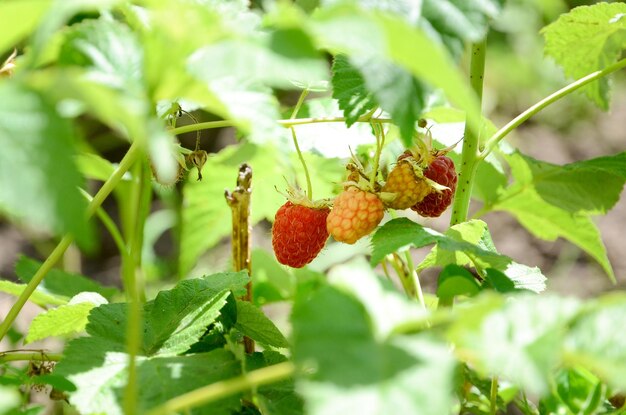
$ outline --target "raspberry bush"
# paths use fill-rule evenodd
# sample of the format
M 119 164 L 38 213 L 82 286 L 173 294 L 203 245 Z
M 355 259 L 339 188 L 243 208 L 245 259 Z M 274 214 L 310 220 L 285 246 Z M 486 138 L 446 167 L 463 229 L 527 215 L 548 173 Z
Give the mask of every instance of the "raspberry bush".
M 567 7 L 571 2 L 523 2 L 519 0 L 259 1 L 120 0 L 83 2 L 7 0 L 0 9 L 0 268 L 0 414 L 96 414 L 325 415 L 338 413 L 389 414 L 623 414 L 626 391 L 626 297 L 596 221 L 619 203 L 626 178 L 624 140 L 615 140 L 612 154 L 596 143 L 601 127 L 569 125 L 579 118 L 598 122 L 606 117 L 590 108 L 609 109 L 612 87 L 623 87 L 626 5 L 616 2 Z M 566 267 L 577 261 L 598 267 L 615 286 L 610 293 L 584 299 L 544 291 L 556 267 L 572 274 L 571 286 L 588 277 Z M 528 143 L 508 139 L 528 120 L 538 128 L 590 131 L 570 163 L 538 139 L 539 152 L 527 155 Z M 525 264 L 493 231 L 507 215 L 539 242 L 564 240 L 550 247 L 558 267 Z

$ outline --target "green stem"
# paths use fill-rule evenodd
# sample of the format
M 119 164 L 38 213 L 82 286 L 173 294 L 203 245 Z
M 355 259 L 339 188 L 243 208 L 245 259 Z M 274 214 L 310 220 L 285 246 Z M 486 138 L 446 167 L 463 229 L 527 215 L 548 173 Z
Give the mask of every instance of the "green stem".
M 478 157 L 479 151 L 480 114 L 468 114 L 465 126 L 460 170 L 458 178 L 458 183 L 454 199 L 451 218 L 450 225 L 454 225 L 466 221 L 468 213 L 474 178 L 476 170 L 480 161 Z M 472 45 L 471 49 L 472 53 L 470 65 L 470 83 L 473 90 L 478 98 L 479 105 L 481 105 L 486 51 L 486 38 L 482 41 Z
M 59 361 L 63 356 L 62 354 L 56 353 L 35 352 L 25 353 L 22 351 L 15 351 L 13 352 L 0 352 L 0 364 L 12 361 Z
M 73 237 L 67 233 L 61 240 L 34 275 L 20 295 L 10 310 L 5 319 L 0 325 L 0 340 L 2 340 L 9 330 L 14 321 L 26 302 L 47 274 L 62 257 L 64 253 L 73 241 Z M 87 218 L 91 217 L 122 178 L 136 159 L 139 152 L 139 144 L 133 143 L 115 171 L 97 192 L 92 201 L 87 208 Z
M 252 371 L 232 379 L 217 382 L 178 396 L 147 412 L 147 415 L 166 415 L 205 404 L 239 392 L 245 391 L 260 386 L 273 383 L 291 377 L 295 372 L 295 366 L 290 362 L 284 362 L 274 365 Z
M 96 210 L 96 214 L 109 233 L 113 239 L 115 244 L 119 251 L 121 257 L 127 256 L 127 248 L 120 231 L 117 226 L 113 220 L 100 205 Z M 94 198 L 85 191 L 85 190 L 81 189 L 81 192 L 90 203 Z
M 498 379 L 494 376 L 491 381 L 490 398 L 490 415 L 496 415 L 497 411 L 497 406 L 498 384 Z
M 502 139 L 521 124 L 546 107 L 558 100 L 568 95 L 582 87 L 590 83 L 626 67 L 626 59 L 623 59 L 601 70 L 591 73 L 573 82 L 550 95 L 533 105 L 512 120 L 498 131 L 486 142 L 484 150 L 480 153 L 480 158 L 483 159 L 495 148 Z
M 220 120 L 218 121 L 213 121 L 205 122 L 178 127 L 168 130 L 171 134 L 176 135 L 200 130 L 217 128 L 230 127 L 236 126 L 236 122 L 232 120 Z M 320 117 L 318 118 L 307 118 L 279 120 L 276 122 L 285 128 L 289 128 L 293 126 L 319 123 L 346 122 L 346 117 Z M 355 121 L 358 122 L 390 123 L 393 121 L 388 118 L 371 118 L 371 114 L 366 114 Z
M 138 381 L 136 358 L 141 347 L 142 335 L 142 302 L 145 298 L 141 268 L 141 258 L 143 239 L 143 230 L 151 196 L 150 175 L 147 160 L 142 159 L 135 165 L 135 172 L 130 194 L 131 200 L 130 206 L 131 212 L 127 235 L 129 252 L 122 265 L 123 279 L 125 283 L 125 288 L 129 297 L 129 316 L 127 330 L 127 350 L 129 362 L 128 367 L 128 379 L 124 393 L 124 413 L 128 415 L 135 414 L 137 409 Z
M 373 190 L 377 178 L 380 159 L 385 140 L 385 136 L 383 127 L 379 124 L 372 123 L 371 125 L 375 133 L 377 147 L 374 159 L 374 163 L 370 177 L 370 185 Z
M 295 130 L 292 126 L 290 128 L 294 145 L 303 168 L 305 175 L 307 186 L 307 196 L 311 201 L 313 197 L 312 190 L 312 184 L 309 173 L 308 168 L 302 153 L 300 149 Z M 291 115 L 290 120 L 295 119 L 305 99 L 309 92 L 308 89 L 304 89 L 301 94 L 295 106 Z
M 412 281 L 412 285 L 415 289 L 417 297 L 423 309 L 426 309 L 425 301 L 424 298 L 419 278 L 409 250 L 408 250 L 405 252 L 405 256 L 409 272 L 408 278 Z

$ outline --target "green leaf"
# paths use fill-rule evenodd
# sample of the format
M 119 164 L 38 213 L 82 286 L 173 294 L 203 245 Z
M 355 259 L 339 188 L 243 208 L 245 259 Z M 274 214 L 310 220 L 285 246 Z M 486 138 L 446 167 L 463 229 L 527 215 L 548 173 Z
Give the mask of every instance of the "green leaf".
M 4 385 L 0 385 L 0 413 L 6 414 L 11 410 L 15 409 L 19 407 L 22 401 L 20 392 L 17 387 L 13 388 Z
M 335 288 L 326 286 L 321 288 L 310 296 L 296 301 L 292 315 L 293 331 L 293 354 L 295 363 L 316 368 L 308 375 L 303 375 L 297 382 L 298 389 L 305 398 L 307 413 L 328 415 L 352 412 L 375 414 L 408 413 L 415 414 L 437 414 L 448 413 L 452 400 L 452 379 L 454 363 L 444 345 L 425 338 L 403 337 L 386 340 L 375 337 L 372 322 L 363 306 L 353 297 Z M 428 389 L 414 386 L 428 384 Z
M 39 288 L 38 287 L 29 298 L 29 301 L 33 302 L 33 303 L 43 307 L 50 305 L 55 305 L 60 306 L 65 304 L 69 301 L 69 297 L 50 294 Z M 23 291 L 26 288 L 26 284 L 19 284 L 4 280 L 0 280 L 0 291 L 17 297 L 20 296 Z
M 599 413 L 598 408 L 606 398 L 604 394 L 606 388 L 601 383 L 598 378 L 591 373 L 580 367 L 560 370 L 555 377 L 556 387 L 552 395 L 547 398 L 542 400 L 539 407 L 542 413 L 557 413 L 565 411 L 569 411 L 572 413 L 589 415 Z
M 34 318 L 29 328 L 28 333 L 24 341 L 25 344 L 40 340 L 48 337 L 57 336 L 66 336 L 82 332 L 87 325 L 89 312 L 97 305 L 90 302 L 82 302 L 77 304 L 62 305 L 54 309 L 49 310 L 38 315 Z
M 284 336 L 271 320 L 265 315 L 261 309 L 250 303 L 245 301 L 237 301 L 237 321 L 234 327 L 245 335 L 258 342 L 264 345 L 279 348 L 287 348 L 289 344 Z
M 255 265 L 252 269 L 253 293 L 253 297 L 256 305 L 262 305 L 268 303 L 286 300 L 292 298 L 295 292 L 296 280 L 288 268 L 281 266 L 274 257 L 274 254 L 261 249 L 252 249 L 251 260 Z
M 440 40 L 447 48 L 453 56 L 460 57 L 463 51 L 465 42 L 476 42 L 481 40 L 486 36 L 489 26 L 489 19 L 497 16 L 501 9 L 502 1 L 495 0 L 423 0 L 421 26 L 427 28 L 427 32 L 433 37 Z
M 115 166 L 111 162 L 96 154 L 92 153 L 84 153 L 76 155 L 75 159 L 79 170 L 86 178 L 105 181 L 112 175 L 115 170 Z
M 9 49 L 15 47 L 20 41 L 34 30 L 41 19 L 52 5 L 48 0 L 22 0 L 20 1 L 8 1 L 0 3 L 0 16 L 2 16 L 3 23 L 0 29 L 0 56 Z
M 554 297 L 525 294 L 504 298 L 493 295 L 481 296 L 479 301 L 466 304 L 463 308 L 458 310 L 457 318 L 448 332 L 448 336 L 454 344 L 459 356 L 463 356 L 470 365 L 486 375 L 495 376 L 519 385 L 530 393 L 545 394 L 548 390 L 551 373 L 562 362 L 562 347 L 569 318 L 573 317 L 579 308 L 578 301 L 571 299 L 561 299 Z
M 88 414 L 103 413 L 110 415 L 122 415 L 123 391 L 127 381 L 127 367 L 129 356 L 111 347 L 105 341 L 97 341 L 93 338 L 80 338 L 71 342 L 65 350 L 64 359 L 55 366 L 55 373 L 66 377 L 78 387 L 77 391 L 69 394 L 70 403 L 82 413 Z M 216 350 L 209 353 L 171 357 L 137 358 L 137 382 L 142 386 L 138 392 L 138 411 L 143 412 L 182 394 L 215 382 L 237 376 L 241 373 L 240 364 L 231 353 L 224 350 Z M 221 400 L 193 409 L 190 413 L 197 415 L 230 415 L 232 410 L 240 407 L 239 394 L 234 394 Z
M 465 79 L 458 70 L 450 57 L 421 30 L 411 26 L 406 22 L 405 18 L 377 12 L 367 11 L 354 6 L 345 5 L 319 9 L 314 15 L 311 28 L 320 47 L 326 48 L 335 53 L 344 53 L 350 56 L 378 57 L 402 67 L 417 79 L 422 80 L 432 86 L 443 90 L 449 100 L 462 109 L 472 113 L 479 113 L 476 98 Z
M 563 68 L 566 75 L 572 78 L 580 78 L 590 73 L 601 70 L 617 61 L 621 56 L 623 50 L 626 46 L 626 5 L 620 2 L 612 3 L 606 3 L 602 2 L 594 5 L 577 7 L 566 14 L 561 15 L 557 21 L 545 27 L 542 32 L 545 38 L 545 53 L 553 58 Z M 604 77 L 583 87 L 585 94 L 599 107 L 606 110 L 609 106 L 609 94 L 610 90 L 608 78 Z
M 86 202 L 79 192 L 82 180 L 73 161 L 75 132 L 68 121 L 58 115 L 54 106 L 47 102 L 38 94 L 18 84 L 5 82 L 0 84 L 0 146 L 3 150 L 0 154 L 0 209 L 34 226 L 60 234 L 72 233 L 81 245 L 88 248 L 94 246 L 85 212 Z M 28 173 L 21 174 L 26 168 Z
M 561 166 L 539 161 L 517 152 L 507 157 L 516 181 L 500 198 L 505 198 L 510 194 L 524 189 L 533 188 L 545 202 L 572 213 L 597 214 L 603 214 L 609 211 L 618 201 L 626 180 L 626 151 L 615 155 L 603 157 L 572 163 Z
M 231 146 L 208 158 L 203 170 L 204 181 L 189 181 L 184 187 L 183 194 L 185 201 L 182 212 L 180 271 L 182 275 L 186 275 L 194 265 L 199 256 L 231 231 L 231 212 L 224 198 L 224 184 L 232 183 L 234 187 L 240 164 L 246 162 L 253 168 L 253 200 L 250 221 L 253 225 L 263 219 L 273 220 L 276 211 L 285 198 L 276 191 L 275 186 L 282 186 L 285 162 L 280 156 L 275 147 L 268 145 L 263 147 L 248 143 L 238 146 Z
M 64 66 L 74 65 L 88 68 L 88 77 L 92 80 L 112 88 L 121 90 L 130 95 L 139 95 L 143 87 L 141 70 L 143 53 L 136 36 L 124 23 L 108 18 L 100 18 L 95 20 L 83 20 L 80 24 L 72 25 L 65 35 L 64 42 L 59 53 L 59 65 Z
M 437 289 L 436 293 L 441 301 L 449 301 L 458 296 L 472 296 L 477 294 L 480 290 L 480 286 L 472 274 L 467 270 L 455 264 L 450 264 L 444 268 L 439 275 Z
M 348 127 L 355 123 L 358 118 L 364 115 L 370 110 L 376 107 L 377 104 L 372 93 L 365 88 L 365 83 L 362 73 L 350 63 L 348 57 L 340 54 L 335 56 L 333 60 L 332 71 L 332 82 L 333 90 L 332 95 L 338 102 L 339 108 L 343 110 L 346 121 Z
M 43 281 L 39 284 L 39 288 L 44 290 L 49 293 L 67 297 L 72 297 L 82 292 L 94 292 L 98 293 L 108 300 L 120 292 L 114 287 L 104 287 L 95 281 L 81 275 L 68 273 L 58 269 L 52 269 L 48 273 Z M 29 258 L 25 256 L 21 256 L 16 264 L 15 271 L 21 281 L 28 283 L 43 263 Z
M 377 230 L 372 239 L 373 248 L 372 252 L 371 263 L 375 264 L 383 260 L 386 255 L 408 246 L 421 247 L 433 244 L 437 244 L 418 266 L 418 270 L 436 266 L 445 266 L 449 264 L 456 264 L 460 266 L 473 265 L 479 270 L 494 268 L 502 272 L 513 281 L 516 287 L 539 292 L 545 289 L 545 278 L 537 267 L 531 268 L 515 262 L 510 258 L 497 252 L 486 225 L 483 221 L 474 220 L 453 226 L 443 234 L 415 223 L 406 218 L 399 218 L 388 222 Z
M 564 343 L 566 352 L 566 361 L 571 364 L 582 364 L 614 388 L 621 390 L 626 387 L 626 380 L 623 375 L 626 370 L 626 337 L 620 328 L 626 316 L 626 297 L 622 294 L 615 294 L 598 300 L 590 305 L 573 321 L 570 331 Z

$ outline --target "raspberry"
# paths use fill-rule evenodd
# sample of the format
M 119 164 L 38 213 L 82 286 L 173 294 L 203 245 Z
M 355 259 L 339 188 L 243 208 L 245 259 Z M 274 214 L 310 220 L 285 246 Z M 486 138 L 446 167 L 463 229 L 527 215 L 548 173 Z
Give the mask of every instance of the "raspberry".
M 324 246 L 329 235 L 326 226 L 326 221 L 330 208 L 314 208 L 296 204 L 288 201 L 278 209 L 272 229 L 272 244 L 276 257 L 280 263 L 295 268 L 300 268 L 309 263 L 317 256 Z
M 457 183 L 457 176 L 453 161 L 446 156 L 437 156 L 424 171 L 424 176 L 441 185 L 449 188 L 440 192 L 434 191 L 428 195 L 420 202 L 410 208 L 422 216 L 427 217 L 439 217 L 447 208 L 451 204 Z
M 420 202 L 424 197 L 430 193 L 431 189 L 430 185 L 422 178 L 417 176 L 411 163 L 405 160 L 401 159 L 395 167 L 391 171 L 388 176 L 387 181 L 382 188 L 382 192 L 397 194 L 395 198 L 385 205 L 394 209 L 406 209 Z
M 333 208 L 327 219 L 327 231 L 338 241 L 353 244 L 359 239 L 373 231 L 383 218 L 384 212 L 384 207 L 382 202 L 377 195 L 359 189 L 355 187 L 350 187 L 344 191 L 335 199 Z

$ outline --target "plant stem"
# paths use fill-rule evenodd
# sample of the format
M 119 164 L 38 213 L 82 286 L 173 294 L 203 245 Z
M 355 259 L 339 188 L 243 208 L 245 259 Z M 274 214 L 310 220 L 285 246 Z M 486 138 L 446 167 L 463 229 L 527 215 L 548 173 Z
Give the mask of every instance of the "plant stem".
M 491 381 L 490 398 L 490 415 L 496 415 L 497 411 L 497 405 L 498 385 L 498 381 L 497 377 L 493 377 Z
M 127 342 L 126 347 L 129 360 L 128 369 L 128 380 L 125 388 L 123 406 L 125 414 L 131 415 L 136 413 L 138 388 L 136 358 L 140 350 L 142 338 L 142 301 L 144 296 L 143 289 L 143 282 L 141 270 L 141 257 L 143 241 L 143 232 L 145 221 L 149 208 L 151 195 L 150 178 L 150 173 L 147 160 L 142 158 L 135 164 L 135 172 L 130 193 L 130 213 L 127 238 L 128 254 L 124 259 L 122 266 L 123 279 L 125 284 L 125 289 L 129 298 L 129 310 L 128 325 L 126 329 Z
M 305 161 L 302 153 L 300 149 L 295 130 L 293 127 L 290 127 L 293 143 L 303 168 L 307 185 L 307 197 L 312 200 L 313 195 L 312 192 L 312 185 L 307 165 Z M 305 99 L 309 92 L 309 89 L 304 89 L 301 94 L 292 112 L 290 119 L 291 120 L 295 119 L 300 109 L 303 104 Z
M 47 274 L 62 257 L 64 253 L 73 241 L 73 236 L 67 234 L 61 240 L 38 270 L 22 292 L 10 310 L 5 319 L 0 325 L 0 340 L 2 340 L 9 330 L 12 324 L 28 299 Z M 86 212 L 88 218 L 92 216 L 105 199 L 122 178 L 136 159 L 139 152 L 139 144 L 133 143 L 115 171 L 103 185 L 96 194 L 91 202 L 88 206 Z
M 410 251 L 406 250 L 405 255 L 409 273 L 408 277 L 412 282 L 412 286 L 415 287 L 416 295 L 423 309 L 426 309 L 425 301 L 421 287 L 420 281 L 411 256 Z
M 370 185 L 373 190 L 377 178 L 380 159 L 385 140 L 384 128 L 379 124 L 372 123 L 371 125 L 375 133 L 377 146 L 371 173 L 370 180 Z
M 225 397 L 240 392 L 264 385 L 273 383 L 291 377 L 295 372 L 295 367 L 292 362 L 285 362 L 249 372 L 239 377 L 217 382 L 178 396 L 153 409 L 148 411 L 146 415 L 167 415 L 184 409 L 196 407 Z
M 121 257 L 127 256 L 127 250 L 126 245 L 119 229 L 113 220 L 103 208 L 100 205 L 96 210 L 96 214 L 109 233 L 113 239 L 115 244 L 119 251 Z M 85 190 L 81 189 L 81 192 L 90 203 L 94 198 L 85 191 Z
M 63 355 L 59 353 L 46 353 L 42 351 L 38 352 L 32 352 L 26 353 L 23 351 L 13 351 L 9 352 L 0 352 L 0 364 L 12 361 L 60 361 Z
M 170 129 L 169 132 L 174 135 L 201 130 L 208 129 L 229 127 L 233 127 L 237 124 L 232 120 L 219 120 L 187 125 Z M 346 122 L 346 117 L 319 117 L 317 118 L 308 118 L 277 120 L 277 123 L 288 129 L 293 126 L 319 123 Z M 371 114 L 366 114 L 355 121 L 358 122 L 390 123 L 393 121 L 389 118 L 371 118 Z
M 571 83 L 543 99 L 530 107 L 512 120 L 498 131 L 486 142 L 484 150 L 480 154 L 480 158 L 483 159 L 494 149 L 503 138 L 520 125 L 544 108 L 584 86 L 592 82 L 608 75 L 616 71 L 626 67 L 626 59 L 623 59 L 601 70 L 591 73 Z
M 468 114 L 465 126 L 460 170 L 458 178 L 458 183 L 454 199 L 451 218 L 450 225 L 454 225 L 466 221 L 468 213 L 474 178 L 476 170 L 480 161 L 478 157 L 479 152 L 480 114 Z M 478 99 L 479 105 L 482 103 L 482 96 L 486 49 L 486 36 L 485 39 L 478 43 L 472 44 L 471 49 L 472 53 L 470 65 L 470 84 Z

